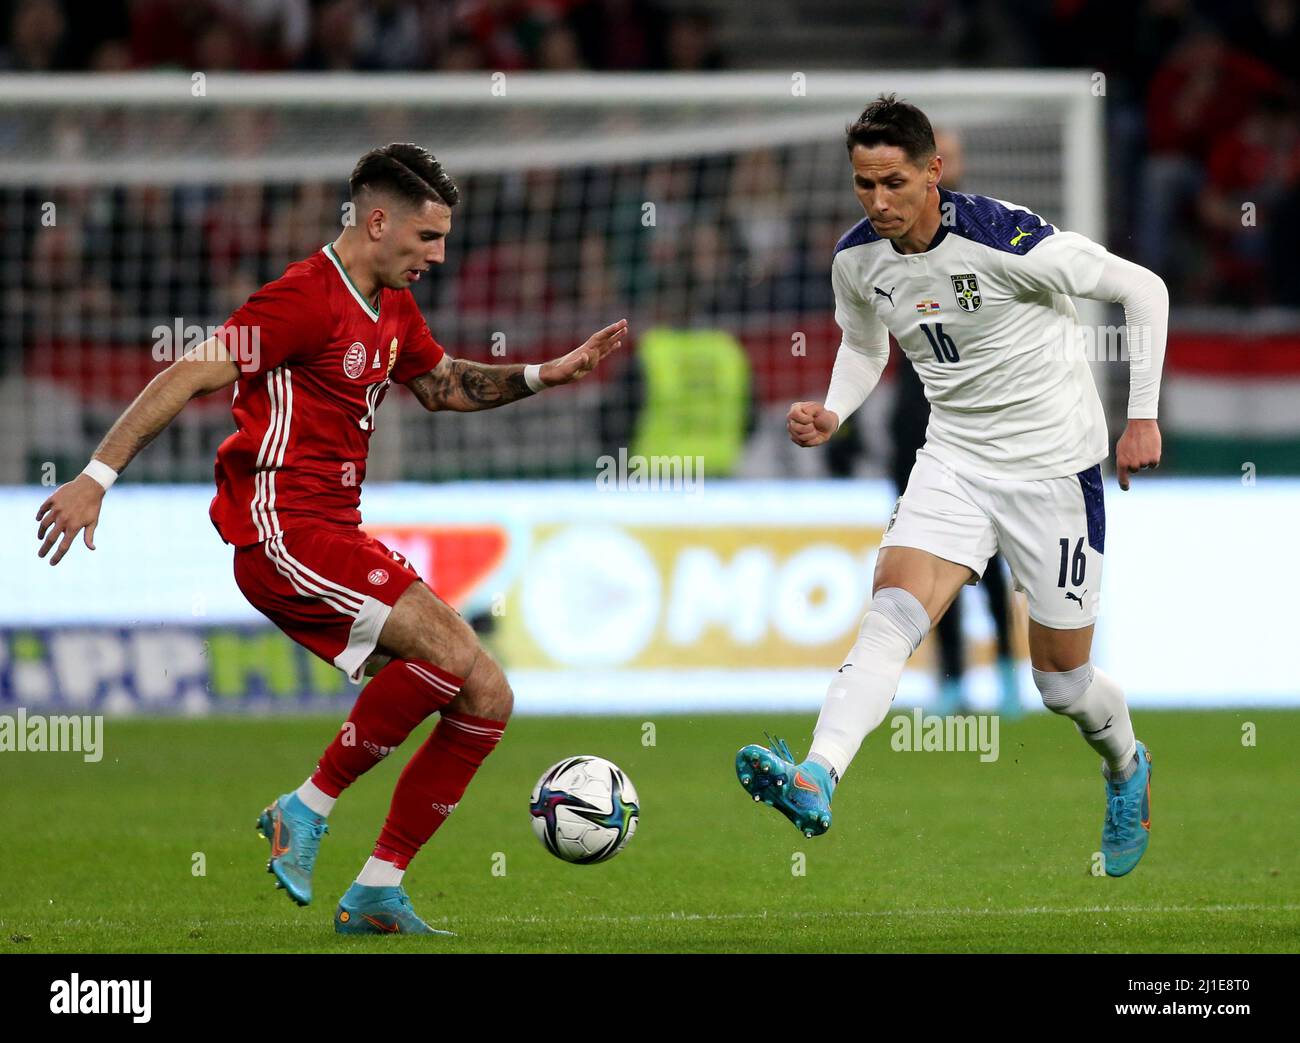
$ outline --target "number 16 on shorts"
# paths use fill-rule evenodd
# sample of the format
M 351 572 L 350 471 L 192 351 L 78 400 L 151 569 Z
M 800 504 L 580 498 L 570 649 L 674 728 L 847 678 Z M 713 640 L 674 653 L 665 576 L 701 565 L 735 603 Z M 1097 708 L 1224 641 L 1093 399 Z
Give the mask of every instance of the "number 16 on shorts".
M 1059 540 L 1060 552 L 1060 564 L 1057 585 L 1065 590 L 1065 599 L 1077 603 L 1082 611 L 1084 607 L 1083 597 L 1086 593 L 1087 569 L 1088 557 L 1084 549 L 1087 541 L 1086 536 L 1079 536 L 1073 543 L 1072 550 L 1070 537 L 1063 537 Z

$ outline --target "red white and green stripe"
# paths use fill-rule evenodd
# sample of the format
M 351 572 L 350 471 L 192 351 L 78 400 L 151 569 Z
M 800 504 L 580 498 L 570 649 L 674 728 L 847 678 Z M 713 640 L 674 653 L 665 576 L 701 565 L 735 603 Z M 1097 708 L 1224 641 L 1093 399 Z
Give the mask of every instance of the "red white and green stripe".
M 1258 475 L 1300 474 L 1300 333 L 1258 335 L 1170 332 L 1162 381 L 1160 415 L 1164 449 L 1163 466 L 1184 473 L 1240 475 L 1249 463 Z

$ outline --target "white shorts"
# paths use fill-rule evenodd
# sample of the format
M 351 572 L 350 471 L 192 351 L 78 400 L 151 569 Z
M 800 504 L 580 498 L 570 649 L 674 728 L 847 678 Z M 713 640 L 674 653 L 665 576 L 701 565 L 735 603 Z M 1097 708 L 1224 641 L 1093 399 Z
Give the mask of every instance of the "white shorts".
M 880 545 L 914 547 L 970 568 L 981 576 L 989 559 L 1000 550 L 1010 567 L 1017 588 L 1027 594 L 1030 618 L 1053 629 L 1078 629 L 1094 623 L 1099 611 L 1105 531 L 1105 513 L 1100 464 L 1072 476 L 1033 480 L 1015 480 L 985 477 L 957 470 L 922 447 Z

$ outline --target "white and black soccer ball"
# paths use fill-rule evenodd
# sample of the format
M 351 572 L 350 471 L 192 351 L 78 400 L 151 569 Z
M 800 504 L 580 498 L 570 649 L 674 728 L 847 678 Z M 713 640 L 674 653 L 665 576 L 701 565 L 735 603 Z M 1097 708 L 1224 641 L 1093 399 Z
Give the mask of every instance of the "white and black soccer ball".
M 530 806 L 532 826 L 539 839 L 550 852 L 565 861 L 578 864 L 590 864 L 608 860 L 624 848 L 637 829 L 639 805 L 636 789 L 622 770 L 610 761 L 594 756 L 582 755 L 565 758 L 544 772 L 531 793 Z

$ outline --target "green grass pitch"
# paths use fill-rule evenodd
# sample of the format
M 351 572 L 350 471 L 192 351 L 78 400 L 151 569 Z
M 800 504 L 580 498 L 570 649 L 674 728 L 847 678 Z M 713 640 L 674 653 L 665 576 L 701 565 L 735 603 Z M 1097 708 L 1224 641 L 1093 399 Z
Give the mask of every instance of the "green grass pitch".
M 836 796 L 834 826 L 827 836 L 805 840 L 777 813 L 751 803 L 734 779 L 733 753 L 768 729 L 804 752 L 814 717 L 656 716 L 654 746 L 642 745 L 644 718 L 521 718 L 514 721 L 457 811 L 413 865 L 406 882 L 417 911 L 458 938 L 342 938 L 332 933 L 332 909 L 370 850 L 402 763 L 417 737 L 357 783 L 336 807 L 316 872 L 316 903 L 301 910 L 274 888 L 253 823 L 266 802 L 305 778 L 339 722 L 323 719 L 108 720 L 103 762 L 86 764 L 78 753 L 0 753 L 0 952 L 679 951 L 1176 951 L 1300 952 L 1300 794 L 1295 767 L 1300 712 L 1138 712 L 1135 718 L 1154 759 L 1152 843 L 1141 865 L 1122 880 L 1090 875 L 1105 802 L 1098 763 L 1065 720 L 1041 714 L 1001 726 L 1001 758 L 986 765 L 973 753 L 893 752 L 888 723 L 869 739 Z M 595 753 L 620 763 L 638 787 L 643 808 L 639 832 L 624 852 L 606 865 L 565 865 L 544 852 L 528 826 L 527 795 L 543 768 L 572 753 Z M 1242 725 L 1256 726 L 1256 746 L 1242 745 Z

